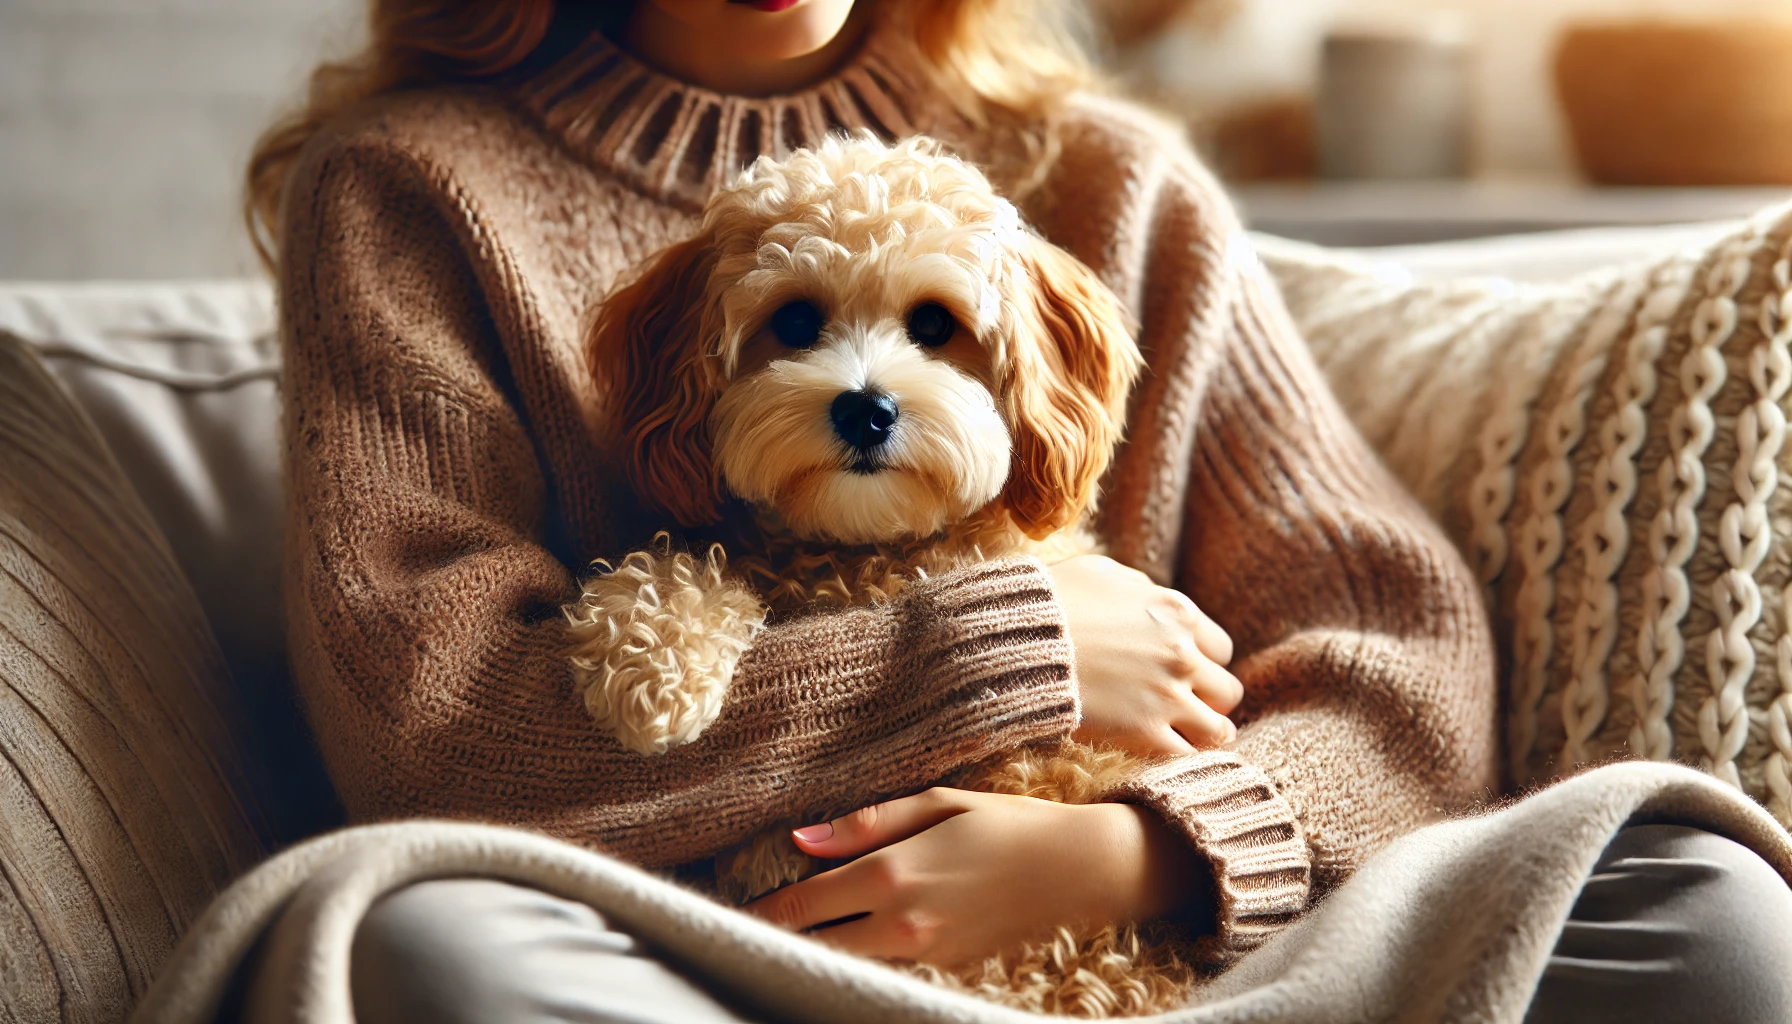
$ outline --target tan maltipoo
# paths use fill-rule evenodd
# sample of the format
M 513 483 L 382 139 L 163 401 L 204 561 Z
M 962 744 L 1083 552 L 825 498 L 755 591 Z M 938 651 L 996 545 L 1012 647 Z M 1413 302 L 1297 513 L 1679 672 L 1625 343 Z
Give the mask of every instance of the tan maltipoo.
M 637 493 L 692 538 L 724 539 L 696 557 L 666 543 L 600 567 L 568 614 L 584 702 L 598 723 L 644 757 L 696 740 L 719 713 L 736 665 L 769 615 L 799 615 L 821 603 L 862 604 L 888 599 L 910 580 L 1002 555 L 1029 554 L 1050 562 L 1099 549 L 1083 524 L 1122 432 L 1128 394 L 1142 363 L 1118 300 L 1085 265 L 1031 232 L 979 172 L 923 139 L 890 146 L 865 138 L 832 140 L 778 162 L 763 158 L 708 203 L 698 235 L 665 251 L 605 303 L 591 331 L 589 356 Z M 1086 1016 L 1147 1012 L 1174 1002 L 1189 974 L 1168 951 L 1113 930 L 1064 936 L 946 978 L 1013 1005 Z M 1129 767 L 1126 755 L 1067 744 L 969 770 L 951 784 L 1078 803 L 1100 799 Z M 717 858 L 717 890 L 738 901 L 754 897 L 815 870 L 781 829 Z

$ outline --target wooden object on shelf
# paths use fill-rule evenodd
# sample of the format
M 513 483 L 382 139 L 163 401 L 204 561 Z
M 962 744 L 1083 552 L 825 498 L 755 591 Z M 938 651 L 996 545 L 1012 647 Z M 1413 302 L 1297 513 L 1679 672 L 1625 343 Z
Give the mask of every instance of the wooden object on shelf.
M 1221 27 L 1238 12 L 1242 0 L 1088 0 L 1088 6 L 1107 43 L 1122 48 L 1138 44 L 1162 32 L 1175 22 L 1186 20 L 1211 28 Z
M 1573 23 L 1564 31 L 1556 55 L 1556 85 L 1583 171 L 1595 182 L 1625 185 L 1717 185 L 1792 184 L 1792 17 L 1754 16 L 1590 20 Z
M 1230 109 L 1197 121 L 1193 129 L 1199 149 L 1217 173 L 1230 182 L 1306 180 L 1317 174 L 1318 151 L 1312 99 L 1296 95 L 1267 99 Z

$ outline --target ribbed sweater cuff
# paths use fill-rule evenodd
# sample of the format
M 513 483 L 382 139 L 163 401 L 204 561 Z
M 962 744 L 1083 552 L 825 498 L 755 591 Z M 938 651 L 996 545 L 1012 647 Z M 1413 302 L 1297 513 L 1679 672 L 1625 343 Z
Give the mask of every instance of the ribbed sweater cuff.
M 1291 807 L 1263 772 L 1227 751 L 1207 751 L 1145 766 L 1108 798 L 1154 809 L 1199 852 L 1211 868 L 1221 956 L 1232 957 L 1258 947 L 1305 909 L 1311 886 L 1311 855 Z
M 993 752 L 1044 739 L 1067 736 L 1080 722 L 1080 704 L 1073 671 L 1073 652 L 1050 574 L 1036 558 L 1016 558 L 986 564 L 930 580 L 911 591 L 913 639 L 928 670 L 936 697 L 945 707 L 962 709 L 983 751 Z

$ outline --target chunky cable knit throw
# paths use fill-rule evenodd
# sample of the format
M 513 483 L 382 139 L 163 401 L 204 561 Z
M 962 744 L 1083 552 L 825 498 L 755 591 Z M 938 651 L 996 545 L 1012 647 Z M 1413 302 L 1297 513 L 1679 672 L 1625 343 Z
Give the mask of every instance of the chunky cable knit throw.
M 918 584 L 888 606 L 817 614 L 768 627 L 741 660 L 724 712 L 700 741 L 656 757 L 624 751 L 579 705 L 558 610 L 588 559 L 620 556 L 668 524 L 640 515 L 615 466 L 580 349 L 581 323 L 621 273 L 688 232 L 705 192 L 757 153 L 783 154 L 836 127 L 937 134 L 1021 196 L 1028 220 L 1099 271 L 1137 316 L 1150 370 L 1136 395 L 1129 440 L 1107 485 L 1101 529 L 1116 556 L 1186 590 L 1234 635 L 1246 697 L 1237 744 L 1153 766 L 1113 796 L 1156 808 L 1214 871 L 1223 949 L 1252 948 L 1396 836 L 1488 795 L 1496 776 L 1492 661 L 1477 586 L 1445 538 L 1382 469 L 1331 399 L 1218 189 L 1177 138 L 1133 107 L 1089 96 L 1068 103 L 1050 165 L 1032 169 L 1008 143 L 1026 132 L 972 130 L 937 93 L 898 25 L 881 25 L 838 75 L 797 95 L 758 100 L 719 96 L 660 77 L 597 38 L 521 85 L 409 92 L 364 105 L 317 137 L 290 182 L 281 278 L 291 506 L 288 594 L 295 675 L 336 785 L 356 821 L 423 815 L 520 824 L 658 868 L 706 858 L 779 820 L 919 789 L 969 762 L 1072 731 L 1079 715 L 1072 653 L 1049 574 L 1035 561 L 997 563 Z
M 1604 271 L 1561 285 L 1520 287 L 1488 279 L 1416 287 L 1310 250 L 1278 247 L 1272 260 L 1316 352 L 1357 424 L 1453 535 L 1488 584 L 1511 674 L 1507 745 L 1517 782 L 1533 782 L 1616 757 L 1676 760 L 1702 768 L 1765 803 L 1782 824 L 1792 824 L 1792 494 L 1785 485 L 1787 413 L 1792 385 L 1792 209 L 1769 210 L 1727 238 L 1654 264 Z

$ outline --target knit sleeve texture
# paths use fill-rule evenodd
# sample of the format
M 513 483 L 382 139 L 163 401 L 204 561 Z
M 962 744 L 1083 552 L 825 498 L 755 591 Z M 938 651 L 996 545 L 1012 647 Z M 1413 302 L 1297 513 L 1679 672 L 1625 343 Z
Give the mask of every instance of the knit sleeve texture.
M 288 190 L 281 279 L 290 524 L 286 592 L 296 683 L 334 782 L 353 820 L 435 816 L 519 824 L 657 867 L 704 858 L 791 817 L 848 810 L 926 785 L 964 763 L 1072 731 L 1078 716 L 1069 643 L 1049 575 L 1036 560 L 1000 561 L 919 582 L 886 606 L 811 614 L 766 628 L 740 662 L 720 716 L 697 741 L 655 757 L 631 753 L 591 722 L 574 686 L 559 607 L 578 594 L 571 565 L 619 553 L 601 532 L 615 488 L 577 392 L 581 362 L 573 346 L 538 329 L 552 314 L 504 238 L 507 223 L 526 223 L 532 211 L 519 199 L 510 217 L 487 208 L 518 194 L 511 177 L 470 183 L 451 160 L 393 142 L 392 131 L 313 144 Z
M 1179 140 L 1120 103 L 1094 101 L 1067 125 L 1059 167 L 1035 204 L 1052 237 L 1095 266 L 1135 312 L 1150 369 L 1135 398 L 1129 440 L 1109 481 L 1103 526 L 1115 556 L 1186 592 L 1233 636 L 1236 652 L 1231 668 L 1245 686 L 1235 744 L 1144 768 L 1114 796 L 1156 809 L 1212 867 L 1221 943 L 1232 955 L 1257 946 L 1393 838 L 1487 799 L 1497 782 L 1495 693 L 1491 639 L 1479 590 L 1448 540 L 1378 462 L 1332 398 L 1222 192 Z

